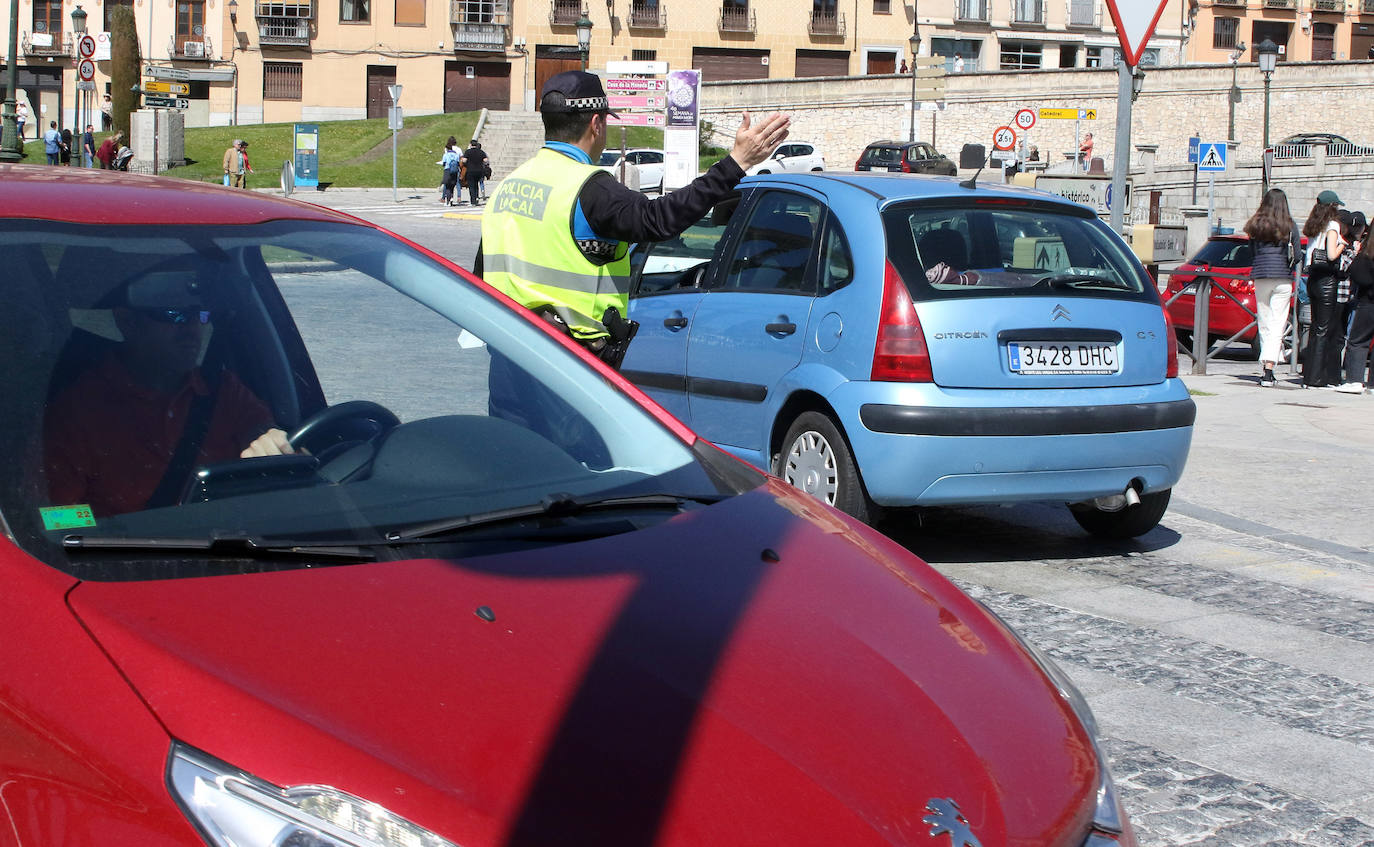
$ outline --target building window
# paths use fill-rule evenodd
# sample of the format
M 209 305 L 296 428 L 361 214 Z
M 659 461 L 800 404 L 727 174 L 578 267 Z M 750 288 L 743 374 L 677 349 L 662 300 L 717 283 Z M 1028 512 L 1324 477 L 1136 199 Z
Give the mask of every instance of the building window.
M 1236 46 L 1239 29 L 1239 19 L 1219 17 L 1214 19 L 1213 48 L 1230 50 Z
M 34 0 L 33 9 L 33 33 L 49 33 L 53 38 L 53 47 L 61 47 L 60 41 L 62 33 L 62 0 Z
M 104 32 L 110 32 L 112 28 L 111 23 L 111 14 L 113 10 L 119 6 L 127 6 L 132 12 L 134 5 L 134 0 L 104 0 L 103 9 Z
M 425 22 L 425 0 L 395 0 L 395 25 L 424 26 Z
M 263 62 L 263 100 L 302 101 L 302 63 L 294 62 Z
M 1085 67 L 1094 68 L 1102 67 L 1102 63 L 1103 51 L 1101 47 L 1087 47 L 1085 53 Z
M 189 41 L 194 42 L 202 42 L 204 38 L 204 24 L 205 4 L 204 0 L 177 0 L 176 9 L 176 40 L 179 53 L 182 44 Z
M 1038 69 L 1042 67 L 1042 53 L 1040 44 L 1032 42 L 1002 42 L 1000 58 L 1000 70 L 1023 70 Z
M 873 11 L 874 14 L 891 14 L 890 0 L 874 0 Z
M 656 50 L 652 49 L 634 49 L 631 53 L 631 57 L 633 61 L 656 61 Z
M 370 0 L 340 0 L 340 21 L 365 23 L 370 21 Z

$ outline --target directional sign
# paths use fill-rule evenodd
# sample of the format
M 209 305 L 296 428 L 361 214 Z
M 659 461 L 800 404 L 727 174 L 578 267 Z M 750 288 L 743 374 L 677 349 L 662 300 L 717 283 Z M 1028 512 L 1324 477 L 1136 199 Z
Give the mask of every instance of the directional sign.
M 1133 68 L 1138 64 L 1146 44 L 1153 32 L 1169 0 L 1106 0 L 1110 15 L 1114 23 L 1127 65 Z
M 91 58 L 95 55 L 97 46 L 95 38 L 90 35 L 83 35 L 78 41 L 78 50 L 80 58 Z
M 1079 116 L 1079 109 L 1055 108 L 1043 108 L 1038 110 L 1038 115 L 1040 119 L 1061 119 L 1076 120 Z
M 663 79 L 617 78 L 613 77 L 605 80 L 605 90 L 609 92 L 613 91 L 620 92 L 648 91 L 667 92 L 667 81 Z
M 643 61 L 607 61 L 606 66 L 606 72 L 613 74 L 637 74 L 660 75 L 667 74 L 669 65 L 667 61 L 655 61 L 651 60 Z
M 667 96 L 658 94 L 608 94 L 608 103 L 610 108 L 617 111 L 624 110 L 636 110 L 640 109 L 661 110 L 666 108 Z
M 1026 131 L 1030 130 L 1036 124 L 1036 114 L 1033 109 L 1023 108 L 1017 111 L 1014 118 L 1014 122 L 1021 130 Z
M 993 138 L 993 146 L 995 150 L 1005 151 L 1013 149 L 1016 143 L 1016 133 L 1010 126 L 1001 126 L 994 131 Z
M 160 97 L 144 96 L 144 104 L 146 107 L 159 108 L 175 108 L 177 99 L 168 97 Z
M 608 126 L 646 126 L 661 127 L 665 125 L 665 116 L 658 112 L 626 112 L 617 117 L 608 116 L 606 122 Z
M 1214 142 L 1212 143 L 1201 143 L 1199 148 L 1198 171 L 1203 172 L 1223 172 L 1227 170 L 1227 146 L 1225 142 Z
M 151 66 L 144 71 L 150 76 L 158 79 L 190 80 L 190 70 L 167 66 Z
M 145 92 L 163 95 L 188 95 L 191 87 L 185 83 L 160 81 L 154 80 L 145 80 L 143 84 L 143 89 Z

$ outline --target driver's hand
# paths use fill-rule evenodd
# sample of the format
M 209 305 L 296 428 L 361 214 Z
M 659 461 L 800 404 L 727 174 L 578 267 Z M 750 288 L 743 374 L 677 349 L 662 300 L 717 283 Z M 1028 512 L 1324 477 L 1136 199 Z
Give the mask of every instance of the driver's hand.
M 240 453 L 241 458 L 248 458 L 287 454 L 291 454 L 296 452 L 289 443 L 287 434 L 284 430 L 274 427 L 264 433 L 256 439 Z

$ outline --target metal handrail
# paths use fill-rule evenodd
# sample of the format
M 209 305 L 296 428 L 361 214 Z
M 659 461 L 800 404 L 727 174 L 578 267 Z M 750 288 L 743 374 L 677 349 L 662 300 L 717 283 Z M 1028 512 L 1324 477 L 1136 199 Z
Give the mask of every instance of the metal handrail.
M 1218 289 L 1251 316 L 1252 320 L 1234 334 L 1215 345 L 1209 344 L 1209 327 L 1210 299 L 1214 278 L 1229 279 L 1253 279 L 1252 274 L 1242 274 L 1211 270 L 1202 272 L 1195 270 L 1161 269 L 1154 272 L 1161 275 L 1186 274 L 1195 276 L 1193 336 L 1191 349 L 1178 348 L 1193 360 L 1192 374 L 1203 375 L 1207 374 L 1206 363 L 1220 354 L 1225 348 L 1258 323 L 1257 311 L 1253 311 L 1225 287 Z M 1295 274 L 1293 295 L 1290 300 L 1289 322 L 1291 355 L 1288 362 L 1291 373 L 1297 369 L 1299 356 L 1298 339 L 1300 317 L 1297 287 L 1300 277 Z M 1162 303 L 1165 309 L 1186 293 L 1181 289 Z

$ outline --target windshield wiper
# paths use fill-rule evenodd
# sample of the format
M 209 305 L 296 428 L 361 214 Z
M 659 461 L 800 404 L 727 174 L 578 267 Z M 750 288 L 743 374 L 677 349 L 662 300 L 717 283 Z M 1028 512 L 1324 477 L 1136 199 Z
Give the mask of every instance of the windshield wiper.
M 1093 283 L 1116 289 L 1129 289 L 1130 285 L 1119 280 L 1087 273 L 1073 272 L 1065 272 L 1044 276 L 1037 280 L 1036 285 L 1047 285 L 1058 288 L 1075 286 L 1080 283 Z
M 68 535 L 62 539 L 63 548 L 70 552 L 86 552 L 137 551 L 143 553 L 200 553 L 216 557 L 277 558 L 281 557 L 334 558 L 354 560 L 376 560 L 376 553 L 369 547 L 354 545 L 292 540 L 269 540 L 247 535 L 224 535 L 212 534 L 204 537 L 146 536 L 100 536 Z
M 555 493 L 542 498 L 540 502 L 433 521 L 386 534 L 386 541 L 393 544 L 426 539 L 461 531 L 534 517 L 563 518 L 588 512 L 624 509 L 663 508 L 680 509 L 688 502 L 712 504 L 730 495 L 678 495 L 657 493 L 581 499 L 566 493 Z

